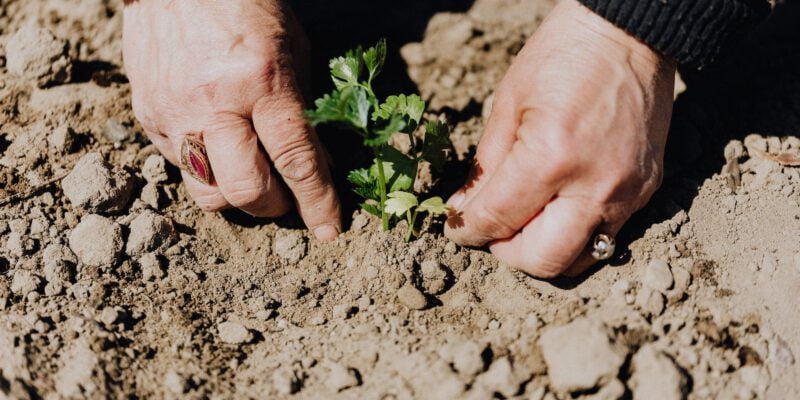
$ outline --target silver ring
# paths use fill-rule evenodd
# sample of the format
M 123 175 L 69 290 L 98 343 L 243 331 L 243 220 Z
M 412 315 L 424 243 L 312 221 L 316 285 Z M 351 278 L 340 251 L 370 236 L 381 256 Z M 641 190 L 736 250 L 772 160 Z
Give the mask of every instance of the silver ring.
M 607 260 L 612 257 L 615 251 L 615 242 L 614 238 L 608 235 L 604 234 L 597 234 L 594 239 L 592 255 L 592 257 L 599 261 Z

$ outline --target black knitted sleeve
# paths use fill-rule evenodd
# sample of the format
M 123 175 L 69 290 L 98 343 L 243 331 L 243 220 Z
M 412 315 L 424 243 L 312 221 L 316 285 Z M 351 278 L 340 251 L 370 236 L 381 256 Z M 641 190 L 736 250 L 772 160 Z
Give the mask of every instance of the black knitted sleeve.
M 582 4 L 627 32 L 635 36 L 661 53 L 674 59 L 681 64 L 697 67 L 701 67 L 712 61 L 725 41 L 735 34 L 742 33 L 767 15 L 770 8 L 766 0 L 579 0 Z

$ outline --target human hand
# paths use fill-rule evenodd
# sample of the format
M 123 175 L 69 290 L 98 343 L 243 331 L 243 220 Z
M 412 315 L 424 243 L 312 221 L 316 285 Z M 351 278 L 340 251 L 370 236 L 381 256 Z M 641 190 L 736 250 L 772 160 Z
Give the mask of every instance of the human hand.
M 552 12 L 523 48 L 497 89 L 492 112 L 476 154 L 475 164 L 466 185 L 448 200 L 458 213 L 448 220 L 445 234 L 459 244 L 478 246 L 487 244 L 497 259 L 537 277 L 550 278 L 561 274 L 578 275 L 594 263 L 587 245 L 597 231 L 614 236 L 633 213 L 644 206 L 661 182 L 663 157 L 673 100 L 675 64 L 657 54 L 644 44 L 572 0 L 563 0 Z
M 235 206 L 253 215 L 271 217 L 282 215 L 291 208 L 292 198 L 277 177 L 281 177 L 293 195 L 300 215 L 318 239 L 327 241 L 335 238 L 341 230 L 339 202 L 333 187 L 326 159 L 318 139 L 303 117 L 303 100 L 296 71 L 302 71 L 306 55 L 304 37 L 289 11 L 280 0 L 235 0 L 220 2 L 209 0 L 190 1 L 141 0 L 126 7 L 124 14 L 124 60 L 132 91 L 133 110 L 148 136 L 170 162 L 179 166 L 181 144 L 186 134 L 201 132 L 214 178 L 212 185 L 205 184 L 182 171 L 187 190 L 201 208 L 209 212 Z

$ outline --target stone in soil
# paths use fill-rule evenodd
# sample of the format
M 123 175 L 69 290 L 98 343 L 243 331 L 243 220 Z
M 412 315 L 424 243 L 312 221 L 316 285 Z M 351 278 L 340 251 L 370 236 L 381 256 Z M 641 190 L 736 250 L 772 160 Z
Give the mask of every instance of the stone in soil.
M 612 381 L 617 375 L 625 359 L 624 350 L 613 342 L 605 325 L 598 321 L 582 317 L 566 325 L 548 329 L 542 335 L 539 341 L 546 364 L 551 383 L 551 387 L 560 392 L 573 392 L 593 389 Z
M 276 254 L 282 258 L 292 263 L 296 263 L 306 256 L 307 245 L 303 236 L 299 232 L 282 230 L 276 233 L 274 248 Z
M 31 238 L 26 235 L 15 232 L 11 232 L 8 236 L 6 243 L 6 247 L 10 255 L 17 257 L 21 257 L 32 252 L 36 246 L 36 242 Z
M 98 355 L 92 351 L 88 342 L 84 339 L 80 339 L 62 354 L 63 365 L 56 374 L 54 380 L 56 390 L 62 398 L 92 397 L 93 393 L 99 389 L 93 380 L 94 372 L 99 360 Z
M 142 275 L 142 280 L 146 282 L 163 278 L 165 274 L 161 257 L 154 253 L 146 253 L 137 260 L 140 267 Z
M 655 348 L 651 343 L 642 347 L 634 356 L 632 361 L 633 373 L 630 383 L 634 399 L 663 400 L 679 400 L 684 398 L 687 382 L 685 377 L 670 357 Z
M 446 290 L 447 280 L 449 276 L 449 272 L 442 264 L 435 260 L 427 260 L 421 264 L 420 269 L 422 276 L 422 285 L 426 292 L 435 295 L 441 294 Z
M 5 44 L 6 56 L 6 67 L 9 72 L 35 84 L 40 87 L 44 87 L 50 84 L 62 83 L 68 81 L 72 74 L 72 62 L 69 43 L 65 40 L 55 37 L 52 32 L 39 26 L 37 22 L 31 21 L 22 26 L 18 31 L 9 37 Z
M 291 369 L 281 368 L 272 373 L 272 381 L 276 390 L 279 394 L 284 396 L 293 394 L 299 391 L 301 387 L 301 383 L 294 371 Z
M 131 222 L 129 226 L 130 231 L 125 251 L 130 256 L 138 255 L 158 249 L 167 247 L 174 242 L 176 235 L 174 227 L 171 220 L 150 210 L 144 210 L 135 218 Z
M 94 213 L 113 213 L 123 210 L 128 203 L 134 188 L 134 179 L 130 174 L 119 168 L 115 169 L 105 161 L 100 153 L 93 152 L 85 155 L 77 162 L 73 169 L 62 181 L 63 192 L 75 208 Z
M 465 339 L 452 342 L 446 349 L 448 353 L 445 358 L 451 361 L 456 371 L 467 377 L 472 377 L 484 371 L 485 367 L 485 362 L 483 358 L 483 353 L 486 347 L 481 345 L 474 341 Z
M 228 321 L 219 324 L 217 328 L 220 340 L 225 343 L 230 344 L 244 344 L 250 342 L 253 338 L 252 333 L 245 327 L 239 323 Z
M 67 282 L 72 281 L 74 270 L 78 260 L 74 254 L 67 246 L 60 244 L 51 244 L 44 249 L 42 256 L 44 267 L 44 276 L 47 281 L 62 281 Z
M 484 387 L 493 392 L 499 393 L 508 398 L 513 397 L 519 390 L 521 382 L 516 378 L 511 363 L 507 357 L 503 357 L 496 360 L 492 363 L 487 371 L 478 378 L 478 382 Z
M 164 203 L 163 196 L 162 192 L 158 185 L 154 183 L 148 183 L 143 186 L 140 196 L 140 199 L 152 208 L 157 210 L 161 208 L 162 204 Z
M 113 264 L 123 247 L 122 230 L 120 225 L 108 218 L 94 214 L 90 214 L 85 216 L 77 226 L 71 232 L 69 238 L 69 245 L 71 249 L 81 262 L 90 266 L 100 266 Z
M 148 183 L 161 183 L 167 181 L 168 177 L 166 169 L 166 160 L 160 155 L 152 154 L 145 161 L 142 168 L 142 175 Z
M 105 128 L 103 132 L 106 138 L 110 140 L 117 147 L 123 142 L 127 141 L 130 137 L 132 133 L 130 129 L 118 121 L 114 119 L 108 119 L 106 122 Z
M 359 386 L 361 382 L 359 376 L 358 371 L 338 363 L 334 363 L 329 366 L 330 371 L 326 381 L 326 385 L 331 391 L 338 392 L 354 387 Z
M 645 269 L 642 281 L 643 285 L 660 292 L 665 293 L 673 286 L 674 280 L 669 264 L 663 260 L 657 259 L 651 261 Z
M 426 308 L 428 304 L 428 300 L 424 294 L 410 283 L 407 283 L 397 291 L 397 297 L 399 302 L 406 307 L 412 310 L 422 310 Z
M 41 278 L 29 271 L 23 270 L 16 270 L 10 288 L 13 293 L 22 296 L 26 296 L 30 293 L 37 291 L 41 285 Z
M 636 303 L 645 315 L 658 316 L 664 311 L 665 305 L 665 299 L 662 293 L 648 286 L 643 286 L 636 295 Z
M 48 142 L 51 149 L 58 153 L 69 153 L 74 149 L 76 141 L 76 133 L 71 127 L 65 124 L 62 124 L 53 130 L 49 137 Z

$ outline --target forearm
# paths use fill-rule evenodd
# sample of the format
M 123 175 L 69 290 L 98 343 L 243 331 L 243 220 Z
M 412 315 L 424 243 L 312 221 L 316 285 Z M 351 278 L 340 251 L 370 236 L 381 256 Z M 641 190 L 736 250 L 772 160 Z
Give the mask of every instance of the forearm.
M 732 35 L 743 33 L 751 26 L 765 17 L 769 10 L 769 3 L 763 0 L 579 0 L 582 4 L 647 44 L 657 51 L 683 64 L 699 67 L 706 65 L 712 61 L 725 41 Z

